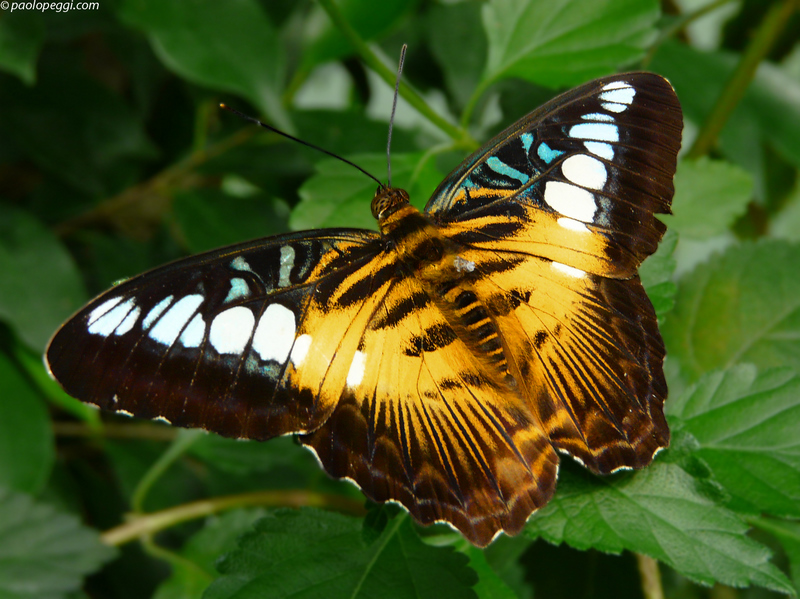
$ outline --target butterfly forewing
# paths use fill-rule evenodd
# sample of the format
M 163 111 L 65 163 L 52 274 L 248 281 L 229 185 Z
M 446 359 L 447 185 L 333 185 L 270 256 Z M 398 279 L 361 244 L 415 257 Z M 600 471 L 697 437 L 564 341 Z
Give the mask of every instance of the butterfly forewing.
M 231 437 L 264 439 L 291 432 L 317 429 L 334 407 L 320 403 L 319 380 L 298 385 L 296 366 L 304 360 L 313 365 L 320 360 L 311 346 L 307 323 L 319 318 L 320 300 L 352 272 L 370 265 L 381 248 L 376 233 L 333 230 L 281 236 L 219 250 L 167 265 L 118 285 L 82 309 L 52 338 L 46 357 L 51 373 L 71 395 L 104 408 L 141 417 L 163 419 L 180 426 L 201 427 Z M 330 318 L 328 327 L 345 326 L 350 313 L 343 309 L 340 324 Z M 334 354 L 321 356 L 327 370 Z
M 443 181 L 422 215 L 392 190 L 376 197 L 381 233 L 339 229 L 281 236 L 223 249 L 169 265 L 121 284 L 89 304 L 58 331 L 46 353 L 51 372 L 70 394 L 108 409 L 207 429 L 227 436 L 261 439 L 296 432 L 332 476 L 353 479 L 372 500 L 401 502 L 419 522 L 448 521 L 476 545 L 487 545 L 499 532 L 518 533 L 532 512 L 546 503 L 554 493 L 559 451 L 567 452 L 598 473 L 646 466 L 670 438 L 662 409 L 667 390 L 662 370 L 664 351 L 653 309 L 636 274 L 641 261 L 655 250 L 665 228 L 653 214 L 668 211 L 681 129 L 681 110 L 670 84 L 654 74 L 636 73 L 598 79 L 554 99 L 491 140 Z
M 654 252 L 665 228 L 653 215 L 668 212 L 674 189 L 672 179 L 681 138 L 682 114 L 675 94 L 667 80 L 651 73 L 632 73 L 595 80 L 555 98 L 498 135 L 461 165 L 438 188 L 425 209 L 436 221 L 463 227 L 465 241 L 490 243 L 502 236 L 520 252 L 535 255 L 605 276 L 628 277 L 634 275 L 642 259 Z

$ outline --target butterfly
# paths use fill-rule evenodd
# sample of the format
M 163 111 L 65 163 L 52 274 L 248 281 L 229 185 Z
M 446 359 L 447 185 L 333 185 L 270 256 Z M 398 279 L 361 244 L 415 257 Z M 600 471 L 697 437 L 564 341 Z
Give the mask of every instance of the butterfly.
M 568 454 L 599 475 L 646 466 L 670 440 L 663 410 L 667 389 L 662 367 L 665 352 L 654 311 L 636 271 L 655 250 L 666 228 L 653 214 L 669 212 L 682 127 L 681 107 L 671 85 L 659 75 L 641 72 L 603 77 L 561 94 L 504 130 L 463 162 L 438 187 L 422 213 L 409 204 L 405 190 L 381 186 L 370 204 L 381 232 L 340 228 L 290 233 L 231 246 L 171 263 L 121 283 L 87 304 L 55 334 L 45 354 L 49 371 L 70 395 L 110 411 L 213 431 L 227 437 L 263 440 L 295 433 L 331 476 L 354 481 L 371 500 L 400 502 L 420 524 L 446 521 L 476 546 L 485 546 L 500 533 L 515 534 L 554 494 L 560 453 Z

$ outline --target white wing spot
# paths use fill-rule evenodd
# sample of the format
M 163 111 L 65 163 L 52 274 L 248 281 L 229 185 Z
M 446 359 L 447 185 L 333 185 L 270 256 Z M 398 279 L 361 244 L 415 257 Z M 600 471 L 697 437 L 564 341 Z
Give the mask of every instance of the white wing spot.
M 167 345 L 172 345 L 181 333 L 185 325 L 192 317 L 202 303 L 204 298 L 199 294 L 191 294 L 182 298 L 173 304 L 163 315 L 149 331 L 148 336 L 157 342 Z
M 574 124 L 569 130 L 569 136 L 573 138 L 581 139 L 616 142 L 619 141 L 619 130 L 616 124 L 593 122 Z
M 237 306 L 226 310 L 217 315 L 211 323 L 209 334 L 209 342 L 219 354 L 242 354 L 251 336 L 255 322 L 255 318 L 251 310 L 243 306 Z
M 169 295 L 158 303 L 157 305 L 150 310 L 144 319 L 142 325 L 144 330 L 148 330 L 155 321 L 169 305 L 172 302 L 174 295 Z
M 128 332 L 132 329 L 139 317 L 141 313 L 141 309 L 137 306 L 127 314 L 125 318 L 119 326 L 115 328 L 114 333 L 116 335 L 122 335 Z
M 570 184 L 556 181 L 546 182 L 544 198 L 548 205 L 563 215 L 584 222 L 592 222 L 597 208 L 593 194 L 587 190 Z
M 556 262 L 551 262 L 551 267 L 555 270 L 572 277 L 577 278 L 582 278 L 586 275 L 585 271 L 572 267 L 562 263 Z
M 590 232 L 584 223 L 573 219 L 565 217 L 560 217 L 562 218 L 558 218 L 557 223 L 562 227 L 569 230 L 577 232 L 586 233 Z
M 294 265 L 295 257 L 295 251 L 293 247 L 289 245 L 280 247 L 280 265 L 278 287 L 286 287 L 290 285 L 290 274 Z
M 87 325 L 92 325 L 94 322 L 113 308 L 123 300 L 123 296 L 119 296 L 106 301 L 91 312 L 87 320 Z
M 232 260 L 230 264 L 231 268 L 242 271 L 249 272 L 253 272 L 246 260 L 242 256 L 238 256 Z
M 249 287 L 246 281 L 241 278 L 235 277 L 230 280 L 231 289 L 229 291 L 223 303 L 226 304 L 236 300 L 246 298 L 250 293 Z
M 599 190 L 603 189 L 607 178 L 607 171 L 605 165 L 600 161 L 593 157 L 583 154 L 569 156 L 561 165 L 562 171 L 565 177 L 575 184 L 592 189 Z
M 297 337 L 291 351 L 290 358 L 296 369 L 303 363 L 310 347 L 312 340 L 312 335 L 304 334 Z
M 153 421 L 162 422 L 170 425 L 173 423 L 165 417 L 161 416 L 157 416 L 152 419 Z
M 591 121 L 595 121 L 614 122 L 615 120 L 613 116 L 600 113 L 590 113 L 584 114 L 581 118 L 585 120 Z
M 585 141 L 584 145 L 588 151 L 595 155 L 610 161 L 614 159 L 614 147 L 610 144 L 601 142 Z
M 620 113 L 624 111 L 628 108 L 628 105 L 626 104 L 607 102 L 602 102 L 601 105 L 603 109 L 610 111 L 608 112 Z
M 350 387 L 357 387 L 361 382 L 365 374 L 366 358 L 366 354 L 360 351 L 356 351 L 352 360 L 346 380 L 347 385 Z
M 194 348 L 199 347 L 203 340 L 206 326 L 205 321 L 199 313 L 196 313 L 184 330 L 180 336 L 179 340 L 182 345 L 187 348 Z
M 295 342 L 296 329 L 295 316 L 293 312 L 281 304 L 271 304 L 263 313 L 254 334 L 252 348 L 264 361 L 271 360 L 281 363 L 286 361 Z
M 88 332 L 106 337 L 115 332 L 120 325 L 124 324 L 128 325 L 128 318 L 131 312 L 135 311 L 135 318 L 138 318 L 139 312 L 139 308 L 134 309 L 135 302 L 132 297 L 120 304 L 122 297 L 106 302 L 91 312 L 89 319 L 90 323 L 88 328 Z M 131 327 L 134 323 L 129 323 Z
M 603 101 L 621 104 L 629 105 L 631 104 L 636 93 L 636 90 L 632 87 L 626 86 L 624 87 L 620 87 L 601 93 L 599 97 Z

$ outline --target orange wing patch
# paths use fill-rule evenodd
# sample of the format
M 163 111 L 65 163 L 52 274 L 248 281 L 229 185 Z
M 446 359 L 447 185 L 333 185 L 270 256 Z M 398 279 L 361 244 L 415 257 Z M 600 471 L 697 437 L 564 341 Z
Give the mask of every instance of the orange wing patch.
M 339 344 L 339 348 L 358 346 L 354 352 L 338 353 L 331 363 L 339 384 L 323 386 L 331 392 L 321 394 L 325 403 L 337 406 L 322 427 L 300 439 L 313 449 L 332 476 L 351 478 L 374 501 L 398 500 L 421 522 L 449 521 L 476 545 L 486 545 L 501 531 L 516 534 L 533 511 L 547 502 L 553 493 L 558 460 L 551 445 L 523 398 L 487 370 L 479 355 L 465 343 L 418 281 L 408 278 L 393 283 L 377 304 L 371 297 L 359 312 L 372 316 L 367 327 L 351 326 L 353 341 Z M 357 344 L 358 330 L 364 333 Z M 343 372 L 356 373 L 342 378 Z

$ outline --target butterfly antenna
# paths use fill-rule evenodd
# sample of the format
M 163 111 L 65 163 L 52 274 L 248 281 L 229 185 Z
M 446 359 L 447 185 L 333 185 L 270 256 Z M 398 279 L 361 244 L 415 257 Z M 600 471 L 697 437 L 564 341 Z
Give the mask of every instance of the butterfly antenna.
M 399 92 L 399 87 L 407 48 L 407 44 L 403 44 L 400 55 L 393 100 L 392 108 L 389 122 L 389 126 L 387 146 L 387 183 L 389 188 L 391 188 L 391 144 L 393 125 L 396 109 Z
M 328 155 L 352 166 L 378 183 L 381 188 L 385 188 L 384 184 L 379 180 L 360 166 L 345 158 L 306 141 L 293 136 L 259 120 L 230 107 L 223 103 L 218 106 L 223 109 L 235 114 L 245 120 L 260 126 L 284 137 Z

